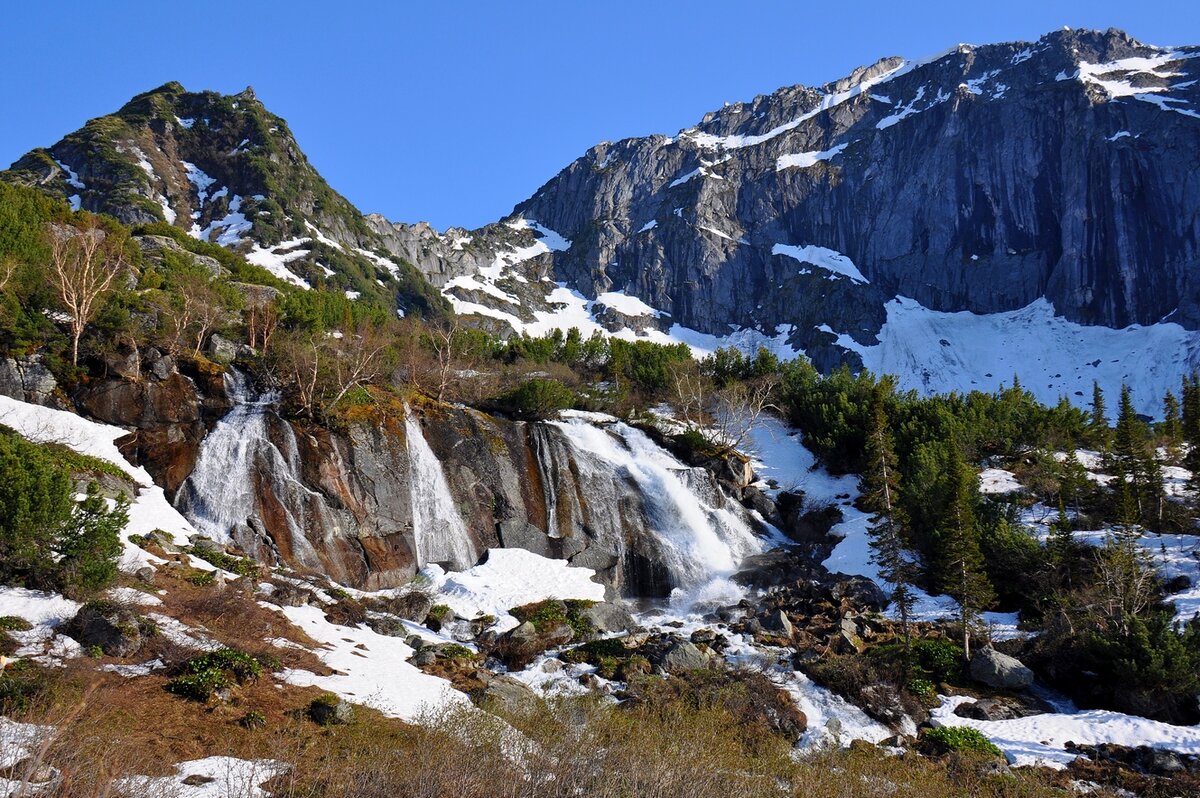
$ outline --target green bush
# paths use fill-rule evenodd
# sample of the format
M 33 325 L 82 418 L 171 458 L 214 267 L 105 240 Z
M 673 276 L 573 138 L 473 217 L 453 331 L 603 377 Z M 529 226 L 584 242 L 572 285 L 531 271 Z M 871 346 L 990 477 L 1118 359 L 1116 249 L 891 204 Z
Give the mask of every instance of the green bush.
M 206 702 L 218 691 L 235 685 L 249 683 L 260 677 L 264 669 L 263 662 L 251 655 L 235 649 L 227 648 L 207 653 L 191 658 L 180 667 L 181 673 L 169 682 L 166 688 L 169 692 L 191 700 Z
M 437 650 L 439 656 L 454 660 L 461 659 L 475 659 L 477 656 L 475 652 L 465 646 L 455 643 L 451 643 L 440 646 Z
M 960 678 L 964 657 L 963 649 L 957 644 L 947 639 L 935 638 L 916 641 L 912 647 L 918 663 L 934 682 L 952 682 Z
M 266 727 L 266 717 L 261 711 L 255 710 L 250 710 L 238 721 L 239 725 L 248 730 L 258 730 Z
M 120 533 L 128 521 L 128 503 L 122 496 L 111 510 L 95 483 L 90 484 L 84 501 L 76 503 L 69 458 L 64 460 L 60 451 L 31 443 L 12 432 L 0 430 L 0 581 L 56 590 L 73 595 L 94 593 L 111 583 L 116 574 L 116 563 L 121 551 Z
M 250 576 L 257 576 L 259 569 L 259 563 L 251 558 L 237 557 L 207 546 L 189 547 L 187 552 L 200 558 L 220 569 L 245 577 Z
M 925 730 L 921 738 L 923 745 L 935 753 L 955 752 L 980 754 L 1003 757 L 1003 753 L 980 732 L 970 727 L 948 727 L 944 726 Z
M 201 587 L 205 587 L 214 585 L 216 581 L 215 573 L 207 571 L 196 571 L 186 576 L 186 580 L 195 586 Z
M 9 615 L 10 616 L 0 616 L 0 631 L 28 631 L 33 628 L 32 624 L 23 618 Z
M 10 716 L 26 712 L 41 699 L 52 694 L 58 677 L 54 669 L 42 667 L 25 658 L 10 664 L 0 675 L 0 715 Z
M 569 388 L 556 380 L 537 378 L 533 378 L 526 381 L 516 388 L 497 398 L 494 403 L 504 411 L 518 418 L 529 420 L 544 420 L 556 417 L 560 411 L 573 407 L 576 401 L 575 393 Z

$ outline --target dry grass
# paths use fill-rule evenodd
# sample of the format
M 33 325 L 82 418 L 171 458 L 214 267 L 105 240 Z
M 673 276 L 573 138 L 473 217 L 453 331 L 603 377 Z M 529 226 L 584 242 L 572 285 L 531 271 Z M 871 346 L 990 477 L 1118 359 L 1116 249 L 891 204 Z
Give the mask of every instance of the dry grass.
M 691 702 L 669 700 L 622 708 L 589 699 L 563 700 L 502 722 L 480 711 L 462 710 L 429 717 L 415 727 L 360 708 L 346 726 L 319 727 L 304 718 L 301 711 L 317 693 L 313 690 L 276 686 L 267 679 L 240 689 L 233 703 L 205 706 L 175 698 L 162 690 L 165 679 L 154 676 L 128 680 L 116 676 L 78 673 L 65 680 L 54 705 L 42 707 L 33 719 L 54 723 L 60 730 L 45 748 L 45 760 L 64 772 L 57 798 L 110 797 L 113 778 L 134 774 L 169 774 L 173 763 L 217 754 L 280 760 L 292 769 L 266 786 L 278 798 L 578 798 L 959 798 L 966 796 L 1010 798 L 1063 796 L 1068 776 L 1040 771 L 1017 771 L 1011 776 L 987 776 L 977 760 L 953 757 L 931 760 L 912 753 L 892 758 L 869 746 L 796 757 L 787 741 L 765 730 L 748 729 L 744 719 L 720 707 L 697 707 Z M 251 732 L 237 723 L 250 708 L 264 713 L 266 728 Z

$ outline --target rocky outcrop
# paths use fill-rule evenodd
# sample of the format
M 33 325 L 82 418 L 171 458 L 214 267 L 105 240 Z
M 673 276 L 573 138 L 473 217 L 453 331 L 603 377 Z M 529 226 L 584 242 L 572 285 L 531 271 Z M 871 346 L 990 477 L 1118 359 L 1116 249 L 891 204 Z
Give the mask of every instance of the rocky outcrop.
M 82 412 L 102 422 L 132 429 L 131 434 L 117 441 L 119 448 L 130 461 L 145 466 L 155 481 L 171 497 L 194 468 L 201 442 L 209 429 L 230 407 L 221 374 L 198 368 L 190 362 L 181 362 L 152 348 L 143 353 L 129 352 L 110 355 L 103 366 L 110 378 L 93 380 L 80 384 L 74 396 L 76 407 Z
M 901 294 L 931 309 L 983 313 L 1017 309 L 1043 296 L 1072 321 L 1117 327 L 1169 318 L 1193 329 L 1200 323 L 1196 294 L 1199 224 L 1195 215 L 1164 210 L 1199 206 L 1200 94 L 1193 47 L 1175 51 L 1148 47 L 1119 32 L 1059 31 L 1034 42 L 961 47 L 919 64 L 889 58 L 821 89 L 793 87 L 724 108 L 674 137 L 656 136 L 598 145 L 556 176 L 514 211 L 569 238 L 572 247 L 554 255 L 554 272 L 589 296 L 624 289 L 686 326 L 723 335 L 733 325 L 775 335 L 779 324 L 819 362 L 847 357 L 820 324 L 869 344 L 884 319 L 883 302 Z M 1145 92 L 1136 99 L 1109 87 L 1124 82 Z M 827 261 L 841 253 L 863 279 Z M 1133 57 L 1150 59 L 1154 67 L 1116 61 Z
M 1021 690 L 1030 686 L 1035 678 L 1033 672 L 1018 659 L 987 647 L 974 651 L 970 663 L 970 674 L 973 679 L 996 689 L 1011 690 Z

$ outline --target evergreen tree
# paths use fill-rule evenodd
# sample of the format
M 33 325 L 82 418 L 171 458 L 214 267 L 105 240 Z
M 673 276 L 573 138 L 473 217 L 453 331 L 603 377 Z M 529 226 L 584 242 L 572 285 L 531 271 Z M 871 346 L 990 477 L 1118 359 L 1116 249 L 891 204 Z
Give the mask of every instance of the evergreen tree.
M 1098 382 L 1094 380 L 1092 402 L 1089 423 L 1089 427 L 1098 447 L 1104 449 L 1108 439 L 1109 429 L 1104 396 Z
M 1185 446 L 1184 465 L 1191 473 L 1189 488 L 1200 493 L 1200 377 L 1195 372 L 1183 378 L 1181 423 L 1183 440 Z
M 1118 486 L 1119 492 L 1128 481 L 1131 489 L 1132 499 L 1136 512 L 1136 522 L 1161 520 L 1164 501 L 1162 474 L 1146 423 L 1138 417 L 1133 404 L 1130 388 L 1126 385 L 1122 387 L 1118 419 L 1114 433 L 1111 459 L 1125 479 Z M 1119 507 L 1128 497 L 1118 496 Z
M 45 576 L 53 567 L 52 541 L 71 515 L 73 486 L 68 471 L 53 461 L 43 449 L 11 433 L 0 433 L 0 581 L 25 583 L 31 586 L 45 586 Z
M 56 547 L 60 556 L 57 570 L 60 589 L 71 595 L 86 595 L 96 592 L 110 584 L 117 574 L 117 561 L 122 551 L 121 532 L 128 522 L 128 499 L 122 494 L 111 509 L 93 481 L 89 486 L 86 498 L 77 505 L 71 519 L 62 530 Z
M 880 576 L 891 585 L 890 599 L 898 612 L 906 654 L 911 646 L 910 619 L 914 597 L 913 584 L 917 575 L 917 566 L 905 544 L 904 533 L 906 518 L 899 501 L 899 470 L 892 435 L 889 428 L 886 407 L 888 388 L 884 382 L 876 386 L 872 400 L 866 442 L 866 466 L 860 480 L 863 508 L 873 514 L 869 530 L 872 561 L 878 566 Z
M 950 482 L 950 501 L 939 534 L 942 590 L 957 602 L 962 630 L 962 644 L 965 657 L 970 658 L 971 629 L 976 623 L 980 614 L 994 599 L 994 592 L 985 571 L 975 508 L 978 491 L 978 479 L 973 469 L 963 462 L 961 455 L 955 448 L 950 460 L 947 477 Z
M 1167 391 L 1163 398 L 1163 420 L 1160 429 L 1165 444 L 1172 458 L 1176 458 L 1183 442 L 1183 428 L 1179 401 L 1171 391 Z
M 1088 480 L 1087 471 L 1079 460 L 1076 451 L 1074 441 L 1068 438 L 1066 456 L 1060 464 L 1060 501 L 1065 501 L 1074 509 L 1078 509 L 1079 493 L 1088 486 Z

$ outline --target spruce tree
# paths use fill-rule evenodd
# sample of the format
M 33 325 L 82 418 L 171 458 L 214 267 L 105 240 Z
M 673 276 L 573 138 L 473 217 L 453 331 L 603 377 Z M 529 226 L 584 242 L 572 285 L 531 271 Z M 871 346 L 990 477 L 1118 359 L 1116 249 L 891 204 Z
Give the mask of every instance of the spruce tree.
M 1179 401 L 1169 389 L 1163 397 L 1163 421 L 1160 428 L 1164 442 L 1172 457 L 1177 457 L 1183 442 L 1183 428 Z
M 1092 403 L 1089 424 L 1089 428 L 1097 446 L 1101 449 L 1105 448 L 1109 433 L 1109 428 L 1103 392 L 1098 382 L 1094 380 Z
M 906 516 L 899 502 L 899 469 L 886 411 L 887 388 L 881 383 L 873 392 L 866 442 L 866 465 L 860 480 L 863 507 L 873 515 L 869 529 L 872 562 L 877 565 L 881 577 L 891 585 L 890 597 L 899 617 L 905 652 L 909 651 L 911 642 L 910 619 L 914 599 L 913 584 L 916 578 L 916 564 L 905 544 Z
M 1200 493 L 1200 379 L 1194 371 L 1190 376 L 1184 376 L 1182 388 L 1182 410 L 1181 417 L 1182 435 L 1185 447 L 1184 465 L 1191 473 L 1189 488 Z
M 1070 589 L 1072 581 L 1073 566 L 1076 550 L 1071 521 L 1066 511 L 1066 507 L 1060 494 L 1057 517 L 1051 525 L 1047 542 L 1047 555 L 1054 572 L 1055 582 L 1060 586 Z
M 950 500 L 939 535 L 942 589 L 955 600 L 958 605 L 964 655 L 969 661 L 971 628 L 977 621 L 981 613 L 994 599 L 994 592 L 985 571 L 975 507 L 978 490 L 978 478 L 974 471 L 962 459 L 957 447 L 953 447 L 947 477 L 950 481 Z

